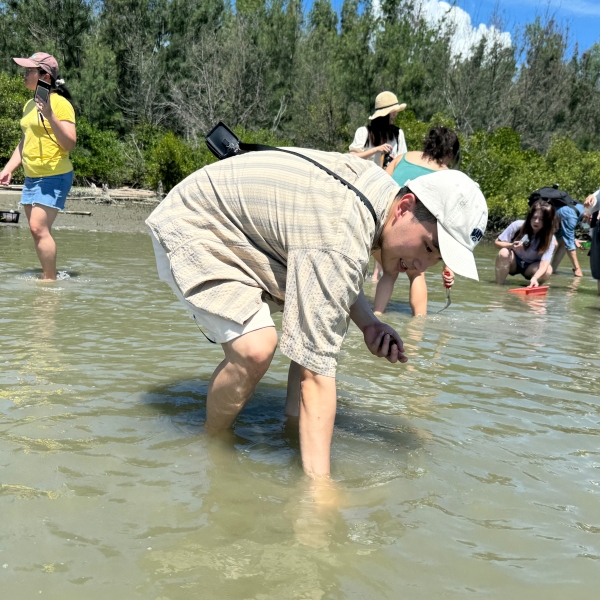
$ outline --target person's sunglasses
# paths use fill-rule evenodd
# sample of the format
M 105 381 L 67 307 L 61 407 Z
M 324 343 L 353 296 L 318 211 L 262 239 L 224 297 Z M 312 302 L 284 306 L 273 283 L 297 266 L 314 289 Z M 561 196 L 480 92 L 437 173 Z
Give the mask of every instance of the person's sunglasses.
M 41 75 L 42 73 L 43 75 L 44 71 L 38 68 L 26 68 L 25 70 L 25 74 L 28 75 L 34 72 L 36 72 Z

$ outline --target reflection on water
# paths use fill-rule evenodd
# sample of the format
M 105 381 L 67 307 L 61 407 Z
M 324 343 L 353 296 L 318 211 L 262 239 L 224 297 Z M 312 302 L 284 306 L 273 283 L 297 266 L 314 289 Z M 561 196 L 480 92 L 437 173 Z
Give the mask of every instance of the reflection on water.
M 498 598 L 595 598 L 600 560 L 600 475 L 597 325 L 600 305 L 594 280 L 560 275 L 552 279 L 548 296 L 525 298 L 492 284 L 494 249 L 478 249 L 481 284 L 458 279 L 450 309 L 424 318 L 409 318 L 408 285 L 399 284 L 385 319 L 401 332 L 411 361 L 403 367 L 376 362 L 364 351 L 361 333 L 353 326 L 345 343 L 339 373 L 339 410 L 333 444 L 334 486 L 316 487 L 301 475 L 296 428 L 283 417 L 287 360 L 277 352 L 272 366 L 231 435 L 211 439 L 203 430 L 207 381 L 221 358 L 220 348 L 207 343 L 155 273 L 150 241 L 147 236 L 57 231 L 62 263 L 71 278 L 48 285 L 35 282 L 35 260 L 27 231 L 0 228 L 0 508 L 0 585 L 7 598 L 133 598 L 172 600 L 220 597 L 230 599 L 415 599 L 479 597 Z M 432 313 L 443 306 L 445 294 L 437 272 L 429 280 Z

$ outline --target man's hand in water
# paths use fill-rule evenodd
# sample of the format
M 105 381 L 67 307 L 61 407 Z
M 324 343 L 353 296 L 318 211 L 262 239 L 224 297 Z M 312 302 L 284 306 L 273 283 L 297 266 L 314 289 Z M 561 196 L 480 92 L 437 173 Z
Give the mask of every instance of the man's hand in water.
M 399 361 L 403 363 L 409 361 L 404 354 L 404 348 L 403 343 L 397 332 L 387 324 L 377 321 L 364 328 L 363 332 L 365 343 L 371 353 L 379 357 L 386 358 L 389 362 L 394 363 Z
M 371 353 L 379 357 L 384 357 L 389 361 L 393 363 L 398 362 L 406 362 L 408 360 L 404 354 L 404 348 L 402 340 L 394 329 L 378 320 L 375 316 L 361 289 L 360 295 L 350 309 L 350 317 L 363 333 L 365 342 Z

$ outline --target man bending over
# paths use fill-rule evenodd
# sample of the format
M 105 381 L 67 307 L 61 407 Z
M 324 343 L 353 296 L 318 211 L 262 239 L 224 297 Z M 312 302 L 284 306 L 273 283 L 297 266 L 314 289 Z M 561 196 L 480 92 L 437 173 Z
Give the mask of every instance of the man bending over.
M 392 363 L 407 361 L 401 339 L 395 331 L 375 317 L 362 291 L 371 253 L 383 266 L 384 272 L 393 274 L 411 269 L 422 272 L 442 259 L 454 272 L 477 280 L 473 249 L 483 235 L 487 221 L 487 205 L 477 185 L 460 171 L 441 171 L 418 177 L 401 190 L 391 177 L 373 163 L 350 155 L 294 149 L 329 168 L 360 191 L 371 202 L 376 218 L 355 193 L 328 174 L 302 158 L 276 151 L 258 152 L 236 156 L 198 170 L 175 187 L 147 220 L 152 236 L 160 279 L 166 280 L 211 340 L 221 344 L 226 357 L 213 373 L 208 387 L 206 428 L 213 431 L 230 428 L 270 365 L 278 340 L 271 313 L 283 310 L 280 351 L 291 360 L 286 414 L 298 417 L 303 468 L 311 476 L 327 476 L 330 471 L 330 448 L 336 410 L 335 376 L 339 352 L 351 319 L 360 329 L 369 352 Z

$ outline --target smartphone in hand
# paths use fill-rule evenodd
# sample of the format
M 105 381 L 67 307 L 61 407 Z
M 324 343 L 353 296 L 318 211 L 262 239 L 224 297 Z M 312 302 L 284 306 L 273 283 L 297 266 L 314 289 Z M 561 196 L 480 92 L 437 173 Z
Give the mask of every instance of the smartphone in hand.
M 41 79 L 38 80 L 35 95 L 36 99 L 38 97 L 44 101 L 44 102 L 48 102 L 50 94 L 51 86 L 52 85 Z

